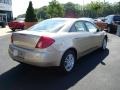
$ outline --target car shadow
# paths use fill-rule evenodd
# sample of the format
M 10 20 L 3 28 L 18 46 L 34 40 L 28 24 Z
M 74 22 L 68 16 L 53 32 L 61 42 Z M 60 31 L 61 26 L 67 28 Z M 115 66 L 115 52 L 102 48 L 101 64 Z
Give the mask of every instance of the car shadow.
M 13 33 L 19 31 L 24 31 L 21 29 L 17 29 L 14 31 L 10 30 L 12 31 L 7 31 L 7 33 Z
M 81 58 L 80 59 L 77 64 L 74 70 L 70 73 L 66 75 L 63 75 L 60 71 L 59 73 L 57 68 L 44 68 L 29 66 L 24 65 L 20 64 L 17 66 L 6 72 L 1 75 L 0 76 L 0 90 L 64 90 L 68 89 L 74 85 L 83 78 L 89 73 L 96 68 L 97 65 L 101 64 L 105 66 L 107 64 L 105 63 L 104 62 L 105 58 L 109 55 L 109 51 L 107 48 L 105 51 L 97 50 L 96 51 Z
M 12 31 L 7 31 L 7 33 L 13 33 L 15 31 L 10 30 Z

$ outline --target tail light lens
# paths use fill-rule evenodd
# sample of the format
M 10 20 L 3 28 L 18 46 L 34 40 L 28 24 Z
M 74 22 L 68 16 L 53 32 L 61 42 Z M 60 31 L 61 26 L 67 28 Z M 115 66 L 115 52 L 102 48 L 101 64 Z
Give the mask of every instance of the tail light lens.
M 43 49 L 48 47 L 52 45 L 55 41 L 54 39 L 47 37 L 41 36 L 36 46 L 36 48 L 38 48 Z
M 13 33 L 11 36 L 11 43 L 13 43 Z

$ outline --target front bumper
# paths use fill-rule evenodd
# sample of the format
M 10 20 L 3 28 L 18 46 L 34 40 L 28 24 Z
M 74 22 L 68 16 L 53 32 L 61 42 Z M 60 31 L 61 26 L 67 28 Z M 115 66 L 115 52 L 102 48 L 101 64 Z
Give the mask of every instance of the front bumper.
M 16 61 L 21 62 L 28 64 L 34 65 L 37 66 L 44 66 L 42 67 L 51 66 L 59 66 L 59 64 L 60 60 L 56 57 L 59 55 L 54 55 L 57 53 L 51 52 L 46 52 L 48 51 L 44 52 L 42 50 L 42 52 L 30 49 L 27 49 L 15 46 L 16 45 L 9 45 L 9 50 L 8 51 L 11 58 Z

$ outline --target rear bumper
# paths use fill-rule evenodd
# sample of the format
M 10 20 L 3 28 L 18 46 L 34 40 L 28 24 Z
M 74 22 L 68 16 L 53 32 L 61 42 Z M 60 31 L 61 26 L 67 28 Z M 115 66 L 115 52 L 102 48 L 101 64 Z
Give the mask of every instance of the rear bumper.
M 5 27 L 6 23 L 4 22 L 0 22 L 0 26 Z
M 9 45 L 9 50 L 8 51 L 11 58 L 16 61 L 21 62 L 28 64 L 35 65 L 36 66 L 40 66 L 44 67 L 49 66 L 59 66 L 60 59 L 56 57 L 59 56 L 55 54 L 57 53 L 51 52 L 41 52 L 39 51 L 26 49 L 14 46 L 15 45 Z
M 20 27 L 22 26 L 18 27 L 15 27 L 9 26 L 10 29 L 24 29 L 24 26 Z

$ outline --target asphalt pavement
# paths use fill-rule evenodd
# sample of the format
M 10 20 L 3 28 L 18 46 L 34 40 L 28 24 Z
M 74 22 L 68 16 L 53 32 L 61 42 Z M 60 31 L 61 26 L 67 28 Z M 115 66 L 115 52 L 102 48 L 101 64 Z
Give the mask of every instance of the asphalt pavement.
M 97 50 L 96 51 L 85 56 L 79 59 L 79 60 L 75 68 L 72 72 L 67 75 L 63 75 L 62 73 L 58 72 L 57 68 L 45 68 L 30 66 L 19 64 L 18 62 L 14 61 L 9 57 L 8 52 L 8 46 L 10 42 L 10 33 L 9 35 L 5 34 L 4 36 L 0 36 L 0 90 L 67 90 L 65 89 L 73 90 L 120 90 L 120 70 L 119 72 L 120 66 L 120 37 L 119 37 L 115 35 L 109 34 L 109 40 L 107 48 L 105 51 Z M 11 33 L 13 32 L 8 32 Z
M 1 28 L 0 26 L 0 37 L 6 35 L 10 34 L 12 30 L 7 26 L 5 27 L 7 28 Z

